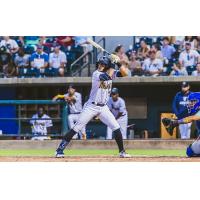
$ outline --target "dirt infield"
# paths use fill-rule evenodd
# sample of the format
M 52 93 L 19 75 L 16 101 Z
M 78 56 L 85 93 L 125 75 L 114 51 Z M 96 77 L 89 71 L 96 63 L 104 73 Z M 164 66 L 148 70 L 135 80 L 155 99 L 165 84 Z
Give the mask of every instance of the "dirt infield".
M 200 162 L 200 158 L 189 158 L 185 157 L 167 156 L 152 157 L 148 156 L 134 156 L 130 158 L 119 158 L 115 156 L 68 156 L 64 158 L 45 157 L 35 156 L 29 157 L 31 156 L 25 157 L 19 157 L 21 156 L 11 157 L 1 156 L 0 158 L 0 162 Z

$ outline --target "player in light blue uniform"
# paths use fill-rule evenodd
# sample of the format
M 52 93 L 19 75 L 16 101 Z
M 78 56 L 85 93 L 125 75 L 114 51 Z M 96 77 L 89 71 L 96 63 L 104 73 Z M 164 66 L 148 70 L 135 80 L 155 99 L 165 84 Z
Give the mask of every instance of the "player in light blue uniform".
M 123 100 L 120 96 L 119 98 L 119 92 L 117 88 L 113 88 L 111 93 L 111 97 L 110 97 L 108 102 L 107 104 L 110 110 L 119 124 L 120 126 L 121 131 L 123 139 L 127 139 L 127 130 L 128 120 L 128 116 L 124 99 Z M 107 134 L 106 139 L 112 139 L 112 131 L 108 126 L 107 128 Z
M 90 120 L 97 116 L 100 120 L 112 129 L 114 137 L 118 146 L 119 150 L 119 156 L 123 158 L 131 156 L 126 153 L 124 148 L 122 135 L 121 133 L 119 124 L 109 109 L 107 105 L 108 99 L 109 99 L 112 87 L 112 80 L 117 77 L 127 76 L 127 71 L 126 67 L 120 64 L 120 59 L 115 55 L 111 55 L 109 56 L 104 56 L 99 59 L 97 63 L 98 69 L 93 73 L 92 78 L 92 86 L 90 94 L 89 99 L 84 106 L 83 111 L 82 111 L 78 120 L 74 126 L 69 132 L 64 135 L 63 139 L 60 144 L 56 151 L 56 157 L 64 157 L 64 150 L 71 140 L 73 136 L 79 132 Z M 115 66 L 119 66 L 119 70 L 115 70 Z

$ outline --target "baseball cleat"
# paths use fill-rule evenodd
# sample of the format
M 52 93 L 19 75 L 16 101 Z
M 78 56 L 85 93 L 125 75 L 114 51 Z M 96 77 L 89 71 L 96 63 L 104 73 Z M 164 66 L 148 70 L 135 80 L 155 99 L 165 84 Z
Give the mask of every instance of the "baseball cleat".
M 132 156 L 128 154 L 124 151 L 122 151 L 119 153 L 119 157 L 122 158 L 130 158 Z
M 64 153 L 60 151 L 61 152 L 57 151 L 56 150 L 55 157 L 58 158 L 64 158 Z
M 174 120 L 168 118 L 164 118 L 163 117 L 162 122 L 166 129 L 168 133 L 172 136 L 173 135 L 173 131 L 176 126 L 176 123 L 175 125 Z

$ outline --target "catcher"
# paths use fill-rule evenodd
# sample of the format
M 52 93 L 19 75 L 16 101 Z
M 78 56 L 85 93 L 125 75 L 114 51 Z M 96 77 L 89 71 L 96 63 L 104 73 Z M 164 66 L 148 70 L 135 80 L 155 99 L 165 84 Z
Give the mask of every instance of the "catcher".
M 166 129 L 169 133 L 171 136 L 173 133 L 173 129 L 179 125 L 180 124 L 184 124 L 191 123 L 191 122 L 200 120 L 200 92 L 192 92 L 188 97 L 188 101 L 186 106 L 187 108 L 188 116 L 184 118 L 180 119 L 176 119 L 164 118 L 162 119 L 162 123 L 163 123 Z

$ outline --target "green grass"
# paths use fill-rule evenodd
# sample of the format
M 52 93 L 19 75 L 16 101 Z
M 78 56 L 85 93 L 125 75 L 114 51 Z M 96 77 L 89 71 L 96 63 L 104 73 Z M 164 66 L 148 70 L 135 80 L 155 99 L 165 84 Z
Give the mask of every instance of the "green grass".
M 34 149 L 28 149 L 14 150 L 0 149 L 0 156 L 54 156 L 55 150 L 51 149 L 42 150 Z M 144 156 L 185 156 L 185 150 L 163 150 L 151 149 L 147 150 L 137 149 L 131 149 L 126 151 L 131 155 Z M 94 149 L 96 150 L 89 149 L 77 150 L 79 149 L 75 149 L 71 150 L 65 150 L 65 155 L 74 156 L 89 156 L 108 155 L 117 155 L 119 151 L 115 150 L 102 150 Z

